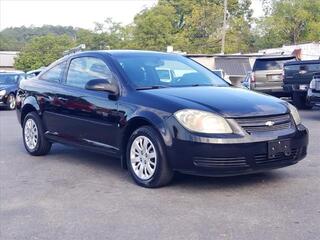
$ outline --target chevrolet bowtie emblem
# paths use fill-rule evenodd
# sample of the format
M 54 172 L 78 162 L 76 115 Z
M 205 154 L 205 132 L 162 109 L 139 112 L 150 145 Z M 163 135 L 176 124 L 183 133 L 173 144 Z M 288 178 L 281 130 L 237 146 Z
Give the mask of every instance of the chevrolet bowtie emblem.
M 276 123 L 272 121 L 267 121 L 265 124 L 265 125 L 270 127 L 274 125 Z

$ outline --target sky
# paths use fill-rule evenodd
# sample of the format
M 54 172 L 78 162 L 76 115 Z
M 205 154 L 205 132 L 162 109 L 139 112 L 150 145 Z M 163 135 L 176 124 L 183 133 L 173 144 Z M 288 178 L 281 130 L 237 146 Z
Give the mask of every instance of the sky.
M 9 27 L 28 26 L 32 25 L 37 26 L 41 26 L 45 24 L 79 27 L 89 29 L 94 29 L 94 22 L 103 22 L 107 17 L 111 17 L 114 21 L 126 24 L 131 23 L 135 15 L 142 10 L 154 6 L 158 0 L 76 0 L 0 0 L 0 30 Z M 254 11 L 254 16 L 258 17 L 263 14 L 260 0 L 252 0 L 253 2 L 251 7 Z

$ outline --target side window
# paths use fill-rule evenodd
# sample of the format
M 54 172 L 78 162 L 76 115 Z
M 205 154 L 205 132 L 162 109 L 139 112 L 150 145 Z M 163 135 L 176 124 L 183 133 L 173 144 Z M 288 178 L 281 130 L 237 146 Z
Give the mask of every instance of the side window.
M 307 71 L 308 70 L 307 65 L 301 65 L 300 67 L 300 71 Z
M 309 66 L 309 70 L 312 71 L 320 71 L 320 64 L 310 64 Z
M 81 88 L 85 88 L 86 83 L 91 80 L 96 79 L 107 79 L 109 80 L 113 78 L 111 70 L 108 67 L 102 60 L 97 58 L 91 57 L 80 57 L 72 60 L 71 61 L 68 72 L 66 82 L 66 84 L 72 86 Z
M 59 82 L 61 77 L 62 73 L 64 70 L 66 63 L 67 62 L 63 62 L 58 64 L 57 65 L 50 69 L 42 75 L 40 77 L 41 80 L 44 80 L 54 82 Z
M 284 67 L 286 71 L 299 71 L 300 68 L 299 65 L 288 65 Z

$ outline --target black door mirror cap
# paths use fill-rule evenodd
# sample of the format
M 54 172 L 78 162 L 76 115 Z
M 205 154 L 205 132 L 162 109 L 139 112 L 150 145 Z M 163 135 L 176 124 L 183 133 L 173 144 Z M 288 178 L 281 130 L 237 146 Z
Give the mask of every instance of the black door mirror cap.
M 115 84 L 109 83 L 111 82 L 106 79 L 93 79 L 89 81 L 88 81 L 85 86 L 85 89 L 89 90 L 98 91 L 104 91 L 110 93 L 111 95 L 118 96 L 119 92 L 118 86 Z

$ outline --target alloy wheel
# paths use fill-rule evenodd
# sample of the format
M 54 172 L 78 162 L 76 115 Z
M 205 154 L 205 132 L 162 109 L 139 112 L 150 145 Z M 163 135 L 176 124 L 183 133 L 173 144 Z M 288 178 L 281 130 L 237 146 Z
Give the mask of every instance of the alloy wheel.
M 39 136 L 38 133 L 38 129 L 36 124 L 34 120 L 30 118 L 26 121 L 24 129 L 24 139 L 27 146 L 30 150 L 34 150 L 36 148 L 38 141 Z
M 132 143 L 130 150 L 130 158 L 131 166 L 133 170 L 135 175 L 142 180 L 147 180 L 151 178 L 154 174 L 156 169 L 157 161 L 157 154 L 156 149 L 154 145 L 148 137 L 144 136 L 138 136 Z

